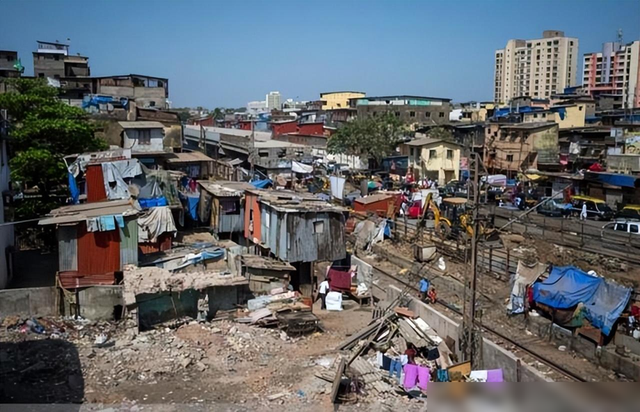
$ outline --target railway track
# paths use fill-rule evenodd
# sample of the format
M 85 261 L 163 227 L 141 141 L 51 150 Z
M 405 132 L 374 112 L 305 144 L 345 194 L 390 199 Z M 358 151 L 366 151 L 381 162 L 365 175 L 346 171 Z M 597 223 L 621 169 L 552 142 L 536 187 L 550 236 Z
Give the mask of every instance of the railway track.
M 558 364 L 557 363 L 543 357 L 530 349 L 527 348 L 518 343 L 501 333 L 476 320 L 474 323 L 485 331 L 514 346 L 531 357 L 557 372 L 577 382 L 586 382 L 587 380 Z M 414 291 L 418 292 L 419 290 L 416 286 L 402 279 L 373 265 L 374 271 Z M 443 300 L 439 299 L 436 305 L 440 305 L 457 314 L 462 317 L 463 313 L 454 306 Z M 387 290 L 375 284 L 374 286 L 385 292 Z

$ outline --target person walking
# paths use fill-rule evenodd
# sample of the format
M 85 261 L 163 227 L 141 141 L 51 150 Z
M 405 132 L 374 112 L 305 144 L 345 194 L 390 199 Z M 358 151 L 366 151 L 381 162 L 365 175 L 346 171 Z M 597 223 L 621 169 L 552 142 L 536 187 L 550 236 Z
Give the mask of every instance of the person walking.
M 580 215 L 580 220 L 582 221 L 587 219 L 587 206 L 586 202 L 583 202 L 582 205 L 582 207 Z
M 321 300 L 321 310 L 325 310 L 326 308 L 326 297 L 330 287 L 328 279 L 325 279 L 320 283 L 318 291 L 319 296 Z

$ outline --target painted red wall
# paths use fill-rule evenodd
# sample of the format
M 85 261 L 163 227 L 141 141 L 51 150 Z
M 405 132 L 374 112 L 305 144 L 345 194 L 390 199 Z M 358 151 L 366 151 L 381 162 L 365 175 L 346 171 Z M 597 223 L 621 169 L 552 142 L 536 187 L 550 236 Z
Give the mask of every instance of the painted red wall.
M 271 128 L 274 136 L 277 136 L 289 133 L 293 133 L 297 131 L 298 125 L 296 120 L 288 122 L 280 123 L 271 123 Z
M 324 127 L 323 123 L 303 123 L 305 124 L 300 124 L 299 123 L 297 132 L 301 134 L 312 135 L 323 135 L 324 133 Z

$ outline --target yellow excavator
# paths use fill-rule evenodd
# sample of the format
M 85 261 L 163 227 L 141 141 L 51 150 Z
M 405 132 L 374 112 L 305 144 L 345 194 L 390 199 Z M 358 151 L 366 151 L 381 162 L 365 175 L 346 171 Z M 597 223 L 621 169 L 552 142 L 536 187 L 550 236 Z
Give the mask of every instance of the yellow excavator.
M 465 242 L 472 238 L 474 232 L 471 213 L 467 208 L 468 199 L 459 197 L 443 198 L 440 208 L 433 199 L 433 194 L 429 193 L 425 199 L 423 207 L 421 219 L 419 225 L 424 224 L 424 219 L 430 219 L 434 220 L 434 226 L 436 235 L 443 240 L 456 236 Z M 485 227 L 484 223 L 480 221 L 479 226 L 480 234 L 483 240 L 491 241 L 498 239 L 498 232 L 494 229 Z

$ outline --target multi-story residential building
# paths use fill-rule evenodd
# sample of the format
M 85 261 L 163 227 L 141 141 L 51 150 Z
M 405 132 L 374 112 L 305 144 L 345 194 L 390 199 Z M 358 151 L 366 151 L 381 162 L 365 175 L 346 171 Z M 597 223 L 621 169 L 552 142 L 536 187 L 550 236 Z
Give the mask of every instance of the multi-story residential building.
M 448 123 L 451 110 L 450 99 L 445 98 L 414 96 L 401 95 L 395 96 L 367 97 L 350 99 L 350 107 L 357 109 L 357 116 L 361 118 L 381 116 L 386 113 L 390 113 L 401 119 L 403 123 L 416 126 L 427 126 L 438 125 Z
M 0 50 L 0 77 L 20 77 L 21 73 L 18 69 L 16 69 L 15 65 L 18 60 L 18 53 L 15 51 L 4 50 Z
M 322 104 L 322 110 L 343 109 L 349 107 L 349 100 L 356 98 L 363 98 L 367 95 L 363 92 L 351 91 L 336 91 L 334 92 L 330 92 L 320 93 L 320 99 L 323 103 Z
M 508 41 L 506 47 L 495 52 L 494 100 L 498 103 L 508 103 L 512 98 L 522 96 L 529 96 L 537 98 L 548 98 L 553 94 L 562 91 L 566 87 L 576 84 L 577 76 L 578 38 L 564 37 L 564 31 L 545 30 L 541 39 L 527 40 L 512 39 Z
M 86 77 L 90 76 L 90 70 L 87 57 L 79 55 L 69 55 L 69 45 L 56 42 L 55 43 L 38 41 L 38 47 L 37 51 L 33 52 L 34 68 L 34 77 L 49 77 L 57 79 L 68 77 Z
M 583 75 L 582 79 L 584 88 L 593 98 L 606 97 L 611 97 L 613 101 L 613 109 L 640 107 L 640 40 L 624 45 L 618 42 L 605 42 L 601 52 L 593 53 L 585 53 L 583 57 Z
M 459 178 L 460 174 L 460 161 L 461 149 L 460 145 L 454 142 L 436 138 L 426 137 L 422 137 L 400 145 L 400 151 L 402 155 L 408 156 L 409 167 L 413 169 L 418 178 L 430 178 L 442 185 Z
M 279 110 L 281 107 L 281 97 L 280 92 L 276 91 L 272 91 L 267 94 L 265 100 L 267 108 L 269 111 L 274 109 Z

